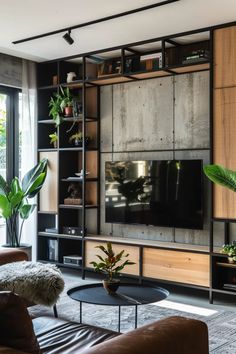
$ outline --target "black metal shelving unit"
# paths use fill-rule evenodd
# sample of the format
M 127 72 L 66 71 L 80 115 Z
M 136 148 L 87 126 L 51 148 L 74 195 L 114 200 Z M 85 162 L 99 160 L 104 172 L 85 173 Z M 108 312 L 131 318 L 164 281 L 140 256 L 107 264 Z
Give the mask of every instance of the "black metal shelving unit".
M 85 265 L 85 244 L 87 232 L 86 220 L 89 209 L 94 209 L 97 217 L 96 235 L 100 234 L 100 86 L 111 85 L 118 83 L 133 82 L 168 76 L 178 75 L 201 71 L 210 71 L 210 99 L 209 103 L 210 109 L 210 147 L 202 149 L 210 151 L 210 159 L 213 163 L 213 49 L 213 30 L 236 24 L 236 22 L 229 23 L 171 35 L 104 49 L 57 59 L 38 64 L 38 93 L 39 97 L 38 128 L 39 143 L 38 152 L 57 152 L 59 163 L 58 172 L 58 192 L 59 200 L 57 209 L 54 213 L 39 211 L 38 255 L 38 259 L 48 262 L 47 245 L 47 239 L 52 238 L 63 242 L 60 247 L 65 247 L 66 251 L 72 251 L 76 241 L 83 261 L 81 266 L 74 269 L 81 269 L 83 278 L 88 269 Z M 60 126 L 57 130 L 59 137 L 59 147 L 52 149 L 44 136 L 53 131 L 53 122 L 48 115 L 48 101 L 53 92 L 59 92 L 60 85 L 64 87 L 68 87 L 73 91 L 80 91 L 82 99 L 83 113 L 75 118 L 67 118 L 64 124 L 72 124 L 76 119 L 76 124 L 80 124 L 85 137 L 90 123 L 97 123 L 96 138 L 96 147 L 86 146 L 84 140 L 81 148 L 65 146 L 60 144 L 66 131 Z M 225 226 L 225 241 L 229 240 L 229 230 L 228 223 L 236 220 L 213 220 L 212 214 L 213 194 L 211 189 L 211 220 L 209 220 L 210 230 L 209 249 L 203 253 L 208 254 L 210 259 L 210 286 L 206 287 L 184 284 L 179 284 L 186 286 L 209 291 L 209 298 L 212 303 L 214 293 L 235 295 L 236 292 L 222 289 L 222 285 L 216 278 L 226 272 L 217 263 L 222 255 L 214 252 L 214 234 L 213 225 L 215 221 L 223 222 Z M 127 70 L 127 60 L 134 60 L 143 55 L 149 55 L 155 53 L 162 53 L 162 65 L 155 69 L 148 70 L 141 68 L 133 70 Z M 80 183 L 82 190 L 82 205 L 78 206 L 64 205 L 60 202 L 61 194 L 68 182 Z M 68 168 L 69 158 L 75 164 L 77 154 L 81 155 L 83 175 L 81 180 L 67 180 L 67 176 L 62 176 L 60 172 L 63 164 Z M 66 210 L 71 213 L 67 216 L 81 228 L 81 234 L 78 238 L 62 233 L 62 227 L 66 217 L 62 215 Z M 97 69 L 102 56 L 105 62 L 119 60 L 120 64 L 119 72 L 113 72 L 109 74 L 99 75 Z M 184 55 L 189 51 L 200 49 L 209 51 L 209 57 L 201 61 L 189 62 L 183 62 Z M 85 173 L 88 161 L 87 156 L 88 152 L 97 152 L 97 175 L 91 178 L 86 177 Z M 97 203 L 91 206 L 86 204 L 86 195 L 89 183 L 96 183 L 96 197 Z M 88 98 L 89 90 L 96 90 L 97 116 L 92 116 L 88 109 Z M 58 234 L 47 233 L 44 229 L 52 227 L 56 214 L 58 214 L 59 224 Z M 71 83 L 66 83 L 66 73 L 70 71 L 75 71 L 79 79 Z M 138 280 L 147 280 L 142 273 L 142 258 L 143 246 L 140 246 L 140 269 Z M 63 250 L 56 264 L 64 266 L 62 260 Z M 155 45 L 155 49 L 148 50 L 143 47 L 149 44 Z M 204 39 L 200 40 L 194 40 L 194 36 L 203 34 Z M 58 82 L 52 86 L 52 76 L 57 76 Z M 66 242 L 72 242 L 72 247 L 66 248 Z M 190 35 L 189 43 L 182 40 Z M 172 149 L 176 151 L 189 149 Z M 165 249 L 164 244 L 161 248 Z M 204 37 L 207 32 L 207 38 Z

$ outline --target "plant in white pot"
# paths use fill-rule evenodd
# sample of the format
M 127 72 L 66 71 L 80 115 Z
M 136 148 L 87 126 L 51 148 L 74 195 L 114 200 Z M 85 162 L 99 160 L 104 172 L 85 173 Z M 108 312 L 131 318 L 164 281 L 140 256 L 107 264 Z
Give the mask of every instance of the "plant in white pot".
M 100 261 L 98 262 L 93 261 L 89 263 L 94 266 L 96 271 L 104 273 L 107 277 L 103 281 L 103 285 L 108 294 L 112 294 L 116 292 L 119 286 L 119 281 L 118 277 L 121 270 L 123 270 L 125 266 L 136 264 L 126 258 L 130 255 L 123 250 L 116 254 L 115 253 L 112 248 L 112 245 L 109 241 L 106 246 L 101 245 L 94 247 L 101 250 L 105 254 L 105 258 L 100 255 L 96 255 Z M 124 257 L 126 259 L 123 261 Z
M 14 177 L 10 184 L 6 182 L 4 178 L 0 174 L 0 214 L 6 221 L 8 240 L 9 243 L 5 246 L 12 247 L 21 247 L 21 241 L 22 229 L 25 221 L 30 215 L 33 211 L 36 205 L 37 204 L 30 204 L 28 200 L 36 196 L 42 187 L 46 177 L 47 169 L 47 159 L 42 159 L 38 164 L 25 174 L 21 183 L 18 178 L 19 177 Z M 19 217 L 21 219 L 21 223 L 19 227 Z

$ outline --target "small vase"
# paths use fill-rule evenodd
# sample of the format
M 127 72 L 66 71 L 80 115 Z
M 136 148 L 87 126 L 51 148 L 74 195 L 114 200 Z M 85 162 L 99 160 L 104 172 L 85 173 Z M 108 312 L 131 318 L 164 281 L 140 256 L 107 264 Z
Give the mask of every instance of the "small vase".
M 65 117 L 72 117 L 73 115 L 73 110 L 72 106 L 66 106 L 64 109 L 64 113 Z
M 103 286 L 105 290 L 106 290 L 109 295 L 111 295 L 115 293 L 118 289 L 120 284 L 120 280 L 118 279 L 113 279 L 112 281 L 108 280 L 104 279 L 106 280 L 103 280 Z

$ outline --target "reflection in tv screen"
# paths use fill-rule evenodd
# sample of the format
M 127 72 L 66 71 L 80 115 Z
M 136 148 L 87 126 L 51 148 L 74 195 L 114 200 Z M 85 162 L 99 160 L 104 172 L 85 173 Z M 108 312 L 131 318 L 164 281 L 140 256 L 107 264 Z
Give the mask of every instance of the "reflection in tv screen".
M 107 161 L 105 164 L 105 199 L 106 222 L 112 223 L 141 224 L 159 226 L 165 226 L 181 228 L 203 229 L 203 185 L 202 160 L 172 160 L 150 161 L 119 161 L 113 162 Z

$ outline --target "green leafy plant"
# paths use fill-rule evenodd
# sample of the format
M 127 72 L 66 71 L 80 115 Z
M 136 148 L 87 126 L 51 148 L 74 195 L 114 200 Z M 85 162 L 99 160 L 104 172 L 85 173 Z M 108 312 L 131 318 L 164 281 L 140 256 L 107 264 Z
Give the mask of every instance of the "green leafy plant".
M 75 146 L 76 145 L 82 144 L 83 140 L 83 136 L 82 132 L 78 132 L 74 134 L 69 137 L 69 141 L 70 143 L 74 142 Z M 89 136 L 86 136 L 85 140 L 85 144 L 87 145 L 91 139 Z
M 211 165 L 207 165 L 203 167 L 204 171 L 204 172 L 209 179 L 213 182 L 220 185 L 225 187 L 235 192 L 236 192 L 236 172 L 225 168 L 222 166 L 213 164 Z
M 60 92 L 54 93 L 53 97 L 50 98 L 49 103 L 49 116 L 51 116 L 57 126 L 58 126 L 62 123 L 63 119 L 64 111 L 65 107 L 72 107 L 73 105 L 73 97 L 68 87 L 64 89 L 60 85 Z
M 29 204 L 28 199 L 35 197 L 38 193 L 42 187 L 46 177 L 47 169 L 47 159 L 42 159 L 37 165 L 27 172 L 20 183 L 18 177 L 14 177 L 10 184 L 7 183 L 4 178 L 0 175 L 0 215 L 6 219 L 7 230 L 11 248 L 12 247 L 19 247 L 21 238 L 22 230 L 24 222 L 28 218 L 35 208 L 36 204 Z M 18 233 L 18 222 L 19 216 L 22 220 L 20 227 L 20 231 Z
M 57 132 L 53 132 L 55 133 L 49 134 L 50 142 L 50 144 L 54 144 L 55 146 L 56 142 L 57 144 L 58 138 Z
M 122 262 L 123 258 L 127 258 L 129 255 L 127 252 L 125 255 L 125 249 L 120 252 L 116 254 L 115 253 L 112 248 L 112 245 L 109 241 L 106 246 L 107 247 L 105 247 L 101 245 L 94 247 L 99 249 L 105 254 L 105 258 L 100 255 L 96 255 L 98 258 L 100 262 L 90 262 L 93 266 L 96 272 L 101 272 L 107 275 L 109 281 L 111 281 L 117 277 L 120 271 L 124 269 L 124 266 L 136 264 L 127 259 L 123 261 Z
M 232 258 L 232 259 L 235 263 L 236 259 L 236 243 L 234 242 L 230 244 L 227 244 L 223 245 L 221 250 L 220 252 L 227 255 L 228 257 Z

